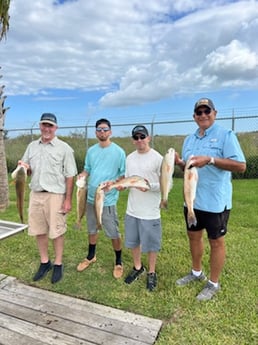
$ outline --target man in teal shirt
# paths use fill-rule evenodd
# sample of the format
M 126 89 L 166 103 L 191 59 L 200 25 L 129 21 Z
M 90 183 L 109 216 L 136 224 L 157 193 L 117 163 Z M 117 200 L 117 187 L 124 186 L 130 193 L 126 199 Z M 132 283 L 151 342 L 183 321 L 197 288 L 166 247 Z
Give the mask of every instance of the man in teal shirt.
M 110 141 L 110 137 L 112 133 L 110 120 L 105 119 L 101 119 L 96 122 L 96 136 L 99 142 L 88 149 L 85 159 L 84 171 L 77 178 L 86 177 L 88 182 L 87 209 L 87 223 L 89 244 L 87 257 L 77 266 L 77 271 L 81 272 L 87 268 L 96 261 L 96 246 L 98 235 L 96 213 L 95 215 L 94 203 L 96 191 L 100 183 L 110 181 L 115 181 L 120 178 L 124 177 L 125 171 L 125 162 L 126 156 L 124 150 L 116 144 Z M 104 204 L 102 218 L 102 225 L 106 235 L 111 239 L 113 248 L 115 252 L 115 263 L 113 273 L 114 278 L 121 278 L 123 273 L 123 268 L 121 255 L 122 251 L 121 237 L 118 226 L 119 226 L 116 206 L 119 196 L 118 190 L 114 188 L 110 191 L 105 193 Z
M 198 180 L 194 204 L 194 208 L 197 224 L 190 227 L 187 223 L 187 215 L 188 211 L 185 205 L 184 212 L 186 222 L 192 260 L 192 269 L 190 273 L 184 277 L 177 280 L 177 285 L 183 286 L 193 281 L 202 281 L 207 279 L 202 270 L 202 258 L 204 250 L 203 241 L 203 232 L 206 228 L 210 246 L 210 277 L 205 287 L 197 296 L 197 300 L 209 300 L 220 290 L 219 277 L 224 265 L 225 259 L 225 247 L 224 236 L 227 231 L 227 225 L 232 204 L 232 193 L 231 172 L 244 172 L 246 168 L 246 163 L 245 158 L 237 138 L 233 131 L 225 129 L 215 123 L 217 112 L 213 103 L 210 99 L 202 98 L 195 103 L 193 117 L 199 128 L 185 139 L 182 151 L 182 161 L 176 154 L 176 163 L 184 169 L 186 161 L 191 157 L 192 165 L 198 168 Z

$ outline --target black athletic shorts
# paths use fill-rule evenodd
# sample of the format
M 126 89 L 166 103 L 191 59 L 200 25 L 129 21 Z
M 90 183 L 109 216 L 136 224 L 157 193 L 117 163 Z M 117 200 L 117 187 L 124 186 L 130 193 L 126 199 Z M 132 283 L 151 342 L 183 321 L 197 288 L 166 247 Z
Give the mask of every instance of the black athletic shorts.
M 223 212 L 219 213 L 215 213 L 198 210 L 194 209 L 194 211 L 196 216 L 197 222 L 196 226 L 192 225 L 189 229 L 187 222 L 187 207 L 184 207 L 184 215 L 186 223 L 187 230 L 190 231 L 199 231 L 205 229 L 206 229 L 208 236 L 209 239 L 216 239 L 220 237 L 225 235 L 227 231 L 227 224 L 229 219 L 230 211 L 225 209 Z

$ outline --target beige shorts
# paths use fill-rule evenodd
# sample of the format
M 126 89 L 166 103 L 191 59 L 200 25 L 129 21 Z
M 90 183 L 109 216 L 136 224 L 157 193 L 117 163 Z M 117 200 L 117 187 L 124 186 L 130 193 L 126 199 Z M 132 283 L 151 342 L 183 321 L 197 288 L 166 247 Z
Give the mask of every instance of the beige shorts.
M 66 219 L 66 215 L 59 213 L 62 206 L 64 199 L 64 194 L 59 194 L 44 192 L 35 192 L 31 191 L 30 195 L 29 208 L 28 234 L 32 236 L 47 234 L 50 239 L 54 239 L 62 235 L 66 232 L 67 228 Z

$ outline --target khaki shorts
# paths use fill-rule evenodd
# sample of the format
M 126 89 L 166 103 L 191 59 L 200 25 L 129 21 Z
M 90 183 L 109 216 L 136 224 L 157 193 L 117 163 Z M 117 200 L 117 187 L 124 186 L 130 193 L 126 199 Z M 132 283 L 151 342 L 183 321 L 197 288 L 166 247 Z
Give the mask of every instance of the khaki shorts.
M 28 234 L 32 236 L 47 234 L 50 239 L 54 239 L 62 235 L 66 232 L 67 228 L 66 219 L 66 215 L 60 214 L 59 212 L 62 206 L 64 199 L 64 194 L 59 194 L 44 192 L 35 192 L 31 191 L 30 195 L 29 208 Z

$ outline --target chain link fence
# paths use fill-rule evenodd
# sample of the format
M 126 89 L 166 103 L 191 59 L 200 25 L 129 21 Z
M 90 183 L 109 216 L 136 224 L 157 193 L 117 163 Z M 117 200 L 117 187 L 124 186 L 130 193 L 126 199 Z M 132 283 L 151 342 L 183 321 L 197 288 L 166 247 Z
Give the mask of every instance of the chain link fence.
M 185 136 L 196 130 L 196 124 L 193 119 L 185 119 L 172 120 L 168 113 L 167 116 L 155 116 L 150 120 L 140 121 L 140 119 L 134 122 L 119 122 L 112 121 L 112 135 L 115 141 L 125 149 L 128 154 L 127 147 L 124 147 L 124 138 L 130 138 L 132 128 L 138 124 L 142 124 L 147 127 L 152 138 L 151 146 L 163 154 L 167 151 L 168 145 L 175 148 L 180 153 Z M 245 174 L 238 175 L 234 173 L 234 177 L 258 178 L 258 115 L 236 115 L 232 112 L 231 116 L 217 117 L 216 121 L 222 126 L 233 130 L 237 135 L 246 158 L 247 162 L 247 170 Z M 90 145 L 94 144 L 95 134 L 95 123 L 88 122 L 86 125 L 72 126 L 60 126 L 58 129 L 58 136 L 67 137 L 67 141 L 78 138 L 82 139 L 85 144 L 83 148 L 85 154 Z M 12 136 L 25 136 L 32 140 L 37 138 L 40 134 L 39 128 L 33 127 L 34 128 L 12 129 L 5 130 L 7 137 Z

